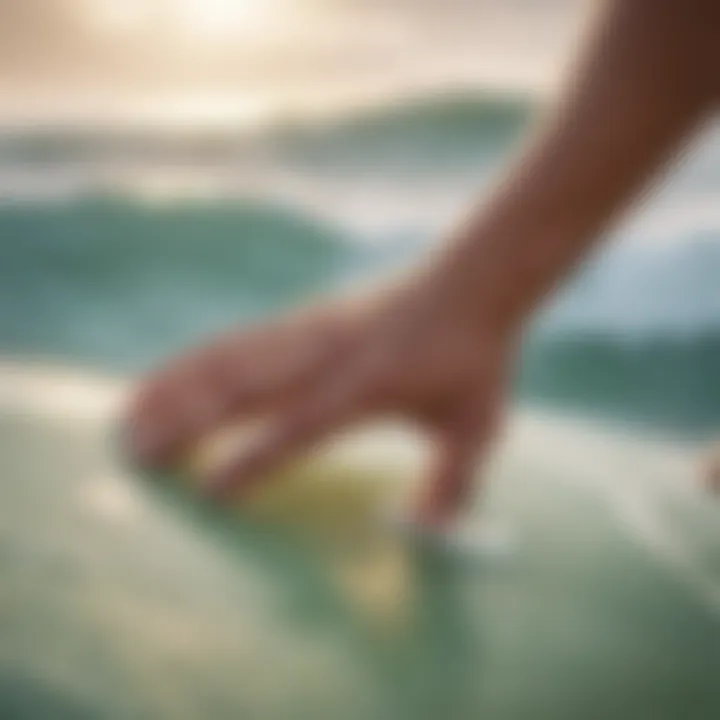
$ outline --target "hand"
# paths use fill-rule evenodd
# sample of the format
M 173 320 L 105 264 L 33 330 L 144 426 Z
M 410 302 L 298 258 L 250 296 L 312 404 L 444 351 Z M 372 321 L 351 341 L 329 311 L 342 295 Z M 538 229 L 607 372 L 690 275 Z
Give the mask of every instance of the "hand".
M 341 302 L 251 330 L 232 332 L 176 360 L 142 385 L 129 416 L 129 439 L 132 452 L 141 462 L 164 466 L 201 438 L 227 424 L 264 418 L 266 429 L 208 480 L 208 490 L 220 498 L 238 494 L 279 464 L 309 450 L 341 429 L 381 416 L 394 415 L 422 426 L 436 447 L 435 462 L 416 509 L 417 519 L 428 524 L 450 521 L 464 501 L 478 460 L 497 430 L 512 349 L 508 333 L 484 323 L 423 281 L 403 285 L 364 302 Z

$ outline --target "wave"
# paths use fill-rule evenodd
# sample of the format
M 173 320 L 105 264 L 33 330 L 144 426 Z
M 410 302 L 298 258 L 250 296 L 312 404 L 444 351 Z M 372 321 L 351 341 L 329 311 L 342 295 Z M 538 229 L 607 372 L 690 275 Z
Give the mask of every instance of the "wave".
M 0 346 L 6 351 L 27 351 L 98 360 L 111 366 L 141 363 L 193 341 L 198 335 L 284 307 L 316 293 L 360 262 L 354 249 L 337 230 L 281 207 L 254 202 L 226 204 L 192 204 L 157 206 L 98 199 L 53 205 L 8 207 L 0 211 Z
M 519 392 L 529 400 L 589 412 L 593 414 L 671 430 L 675 433 L 702 435 L 716 433 L 720 426 L 720 385 L 718 381 L 720 350 L 720 328 L 686 336 L 674 335 L 637 337 L 631 340 L 616 333 L 587 331 L 545 336 L 537 334 L 526 345 L 519 381 Z
M 259 319 L 349 283 L 361 281 L 414 261 L 424 245 L 415 234 L 376 245 L 359 244 L 349 232 L 277 203 L 252 201 L 152 204 L 99 197 L 71 202 L 8 206 L 0 210 L 0 352 L 72 359 L 106 368 L 140 369 L 219 330 Z M 590 268 L 537 326 L 526 347 L 520 391 L 526 397 L 688 430 L 720 428 L 720 395 L 715 391 L 720 344 L 717 273 L 720 269 L 720 244 L 706 243 L 666 246 L 664 255 L 652 246 L 617 250 Z
M 492 98 L 482 95 L 446 94 L 440 97 L 421 97 L 379 108 L 369 110 L 338 120 L 311 125 L 290 126 L 269 135 L 266 139 L 284 161 L 314 167 L 345 168 L 355 173 L 364 169 L 370 172 L 375 168 L 410 176 L 416 173 L 430 171 L 434 174 L 485 165 L 520 135 L 532 116 L 534 107 L 527 99 L 502 97 Z
M 48 130 L 0 136 L 0 204 L 0 352 L 82 359 L 103 366 L 129 368 L 143 366 L 229 324 L 248 322 L 340 285 L 411 263 L 473 201 L 493 167 L 531 117 L 536 106 L 525 100 L 458 94 L 416 99 L 316 121 L 286 121 L 254 132 L 174 132 L 136 128 Z M 653 393 L 677 408 L 699 408 L 704 422 L 718 423 L 719 398 L 686 378 L 695 377 L 715 386 L 708 358 L 719 357 L 715 342 L 720 328 L 720 216 L 718 212 L 720 137 L 717 133 L 700 147 L 640 222 L 621 232 L 621 240 L 591 261 L 537 322 L 528 353 L 532 369 L 528 392 L 534 397 L 578 397 L 602 407 L 607 397 L 622 408 L 632 378 L 646 388 L 644 368 L 656 352 L 683 376 L 674 395 L 658 381 L 645 395 L 643 408 L 655 408 Z M 620 374 L 612 392 L 599 390 L 591 348 Z
M 533 104 L 524 99 L 458 93 L 424 97 L 348 112 L 341 116 L 312 120 L 288 119 L 254 131 L 110 127 L 40 128 L 0 134 L 0 204 L 70 202 L 99 195 L 137 200 L 219 201 L 261 197 L 299 208 L 372 237 L 409 229 L 437 231 L 465 207 L 532 115 Z
M 588 332 L 613 336 L 631 343 L 659 337 L 673 337 L 680 342 L 720 330 L 720 220 L 716 217 L 702 224 L 702 215 L 691 206 L 684 214 L 684 224 L 678 223 L 669 241 L 667 235 L 654 232 L 627 234 L 587 261 L 580 272 L 556 298 L 540 323 L 546 333 L 563 335 Z M 708 204 L 715 204 L 713 196 Z
M 414 169 L 421 165 L 418 150 L 427 163 L 448 162 L 465 164 L 475 159 L 466 155 L 473 147 L 481 156 L 519 133 L 531 115 L 534 105 L 528 98 L 460 92 L 446 92 L 441 95 L 418 96 L 391 103 L 358 109 L 335 116 L 315 119 L 286 118 L 255 130 L 145 127 L 141 126 L 37 128 L 6 132 L 0 136 L 0 164 L 31 163 L 36 164 L 138 159 L 150 163 L 210 164 L 217 165 L 257 158 L 273 158 L 279 162 L 334 166 L 349 163 L 353 165 L 378 162 L 384 167 L 393 162 L 411 163 Z

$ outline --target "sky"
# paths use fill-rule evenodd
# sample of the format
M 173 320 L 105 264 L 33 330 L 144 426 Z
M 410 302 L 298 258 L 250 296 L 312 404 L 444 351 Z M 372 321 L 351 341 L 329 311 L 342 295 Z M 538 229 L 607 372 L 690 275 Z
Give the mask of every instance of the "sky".
M 541 91 L 553 85 L 580 31 L 590 0 L 0 0 L 0 122 L 78 120 L 98 121 L 156 115 L 179 122 L 248 121 L 281 112 L 317 112 L 394 95 L 468 86 L 517 91 Z

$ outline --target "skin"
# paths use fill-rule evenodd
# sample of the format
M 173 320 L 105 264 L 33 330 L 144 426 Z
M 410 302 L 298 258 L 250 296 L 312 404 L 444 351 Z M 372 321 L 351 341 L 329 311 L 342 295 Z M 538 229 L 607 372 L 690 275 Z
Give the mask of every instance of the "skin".
M 240 494 L 269 471 L 351 425 L 390 414 L 420 425 L 436 445 L 435 459 L 414 512 L 419 522 L 440 525 L 451 521 L 461 509 L 472 478 L 501 424 L 507 387 L 525 323 L 545 297 L 680 149 L 714 111 L 720 92 L 720 4 L 714 0 L 610 0 L 598 16 L 562 93 L 485 201 L 414 274 L 360 300 L 341 299 L 255 329 L 231 332 L 165 366 L 142 384 L 128 415 L 130 449 L 141 462 L 161 466 L 169 463 L 197 439 L 232 421 L 264 418 L 264 431 L 206 482 L 208 491 L 220 498 Z

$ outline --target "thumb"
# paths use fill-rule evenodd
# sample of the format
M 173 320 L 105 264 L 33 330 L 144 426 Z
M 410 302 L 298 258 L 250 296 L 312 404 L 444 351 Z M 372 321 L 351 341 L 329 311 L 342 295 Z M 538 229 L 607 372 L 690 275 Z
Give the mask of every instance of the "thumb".
M 321 442 L 324 438 L 342 429 L 359 417 L 362 412 L 362 387 L 344 383 L 331 383 L 324 391 L 310 396 L 271 421 L 269 427 L 247 447 L 241 450 L 210 477 L 207 489 L 216 498 L 223 498 L 239 492 L 254 481 L 259 479 L 294 456 L 298 456 Z

